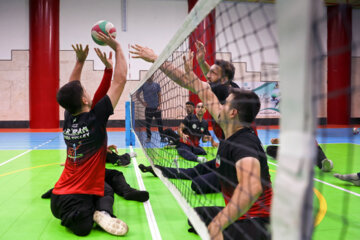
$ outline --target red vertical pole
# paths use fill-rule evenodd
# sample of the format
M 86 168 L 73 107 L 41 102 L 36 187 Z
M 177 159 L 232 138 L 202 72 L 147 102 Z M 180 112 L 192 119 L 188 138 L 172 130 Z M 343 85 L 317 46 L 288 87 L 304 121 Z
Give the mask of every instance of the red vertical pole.
M 352 11 L 351 6 L 346 5 L 327 6 L 327 17 L 328 15 L 327 23 L 328 37 L 327 41 L 328 55 L 328 74 L 327 78 L 328 82 L 327 117 L 327 124 L 349 124 L 350 116 L 350 105 L 351 95 L 350 91 L 351 83 L 351 53 L 352 31 Z
M 203 42 L 204 32 L 204 22 L 202 21 L 194 31 L 190 34 L 189 39 L 189 49 L 196 54 L 196 48 L 195 43 L 198 39 L 199 40 Z M 202 72 L 194 56 L 194 59 L 193 66 L 194 72 L 200 79 L 204 81 L 205 80 L 203 76 L 202 77 Z M 189 101 L 191 101 L 196 105 L 200 100 L 197 95 L 192 93 L 193 92 L 189 92 Z M 188 0 L 188 12 L 190 13 L 192 9 L 196 4 L 198 0 Z
M 198 26 L 192 33 L 189 38 L 189 49 L 196 54 L 196 48 L 195 43 L 197 39 L 204 43 L 206 50 L 206 60 L 211 66 L 215 61 L 215 10 L 213 10 Z M 202 81 L 206 81 L 206 79 L 202 72 L 200 67 L 194 56 L 194 72 Z M 200 101 L 197 95 L 190 92 L 189 100 L 196 104 Z M 197 2 L 197 0 L 188 0 L 188 12 L 190 12 Z M 210 117 L 207 115 L 205 115 L 204 119 L 208 119 Z
M 29 0 L 29 20 L 30 24 L 29 29 L 30 34 L 29 41 L 29 76 L 30 128 L 59 128 L 59 107 L 56 101 L 56 94 L 59 87 L 59 0 Z
M 204 42 L 206 50 L 206 54 L 205 59 L 206 61 L 210 66 L 214 64 L 216 59 L 216 36 L 215 32 L 216 18 L 216 13 L 214 8 L 208 15 L 204 20 L 204 25 L 205 31 Z M 211 121 L 212 118 L 208 111 L 204 114 L 204 119 L 208 120 L 209 126 L 209 127 L 213 127 L 213 121 Z
M 213 65 L 215 63 L 216 57 L 216 42 L 215 33 L 216 17 L 216 13 L 214 8 L 208 15 L 205 19 L 204 22 L 205 32 L 205 36 L 204 40 L 207 54 L 206 59 L 209 65 Z

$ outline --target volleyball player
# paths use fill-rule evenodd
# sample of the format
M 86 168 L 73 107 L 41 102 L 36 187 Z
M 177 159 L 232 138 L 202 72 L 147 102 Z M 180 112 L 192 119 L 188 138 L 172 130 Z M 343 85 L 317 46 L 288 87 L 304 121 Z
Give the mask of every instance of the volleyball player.
M 122 93 L 126 82 L 127 67 L 125 58 L 120 45 L 116 40 L 109 36 L 100 33 L 98 38 L 112 48 L 115 52 L 115 56 L 116 60 L 114 74 L 114 79 L 106 96 L 104 97 L 91 109 L 91 98 L 79 81 L 84 58 L 88 51 L 88 46 L 82 53 L 84 54 L 77 55 L 77 64 L 76 64 L 69 82 L 60 88 L 57 94 L 57 101 L 65 109 L 64 132 L 64 139 L 67 146 L 67 157 L 64 169 L 59 179 L 55 185 L 51 199 L 51 211 L 55 217 L 61 219 L 61 224 L 69 229 L 77 235 L 84 236 L 89 234 L 93 226 L 94 221 L 98 223 L 105 231 L 115 235 L 125 235 L 129 229 L 126 223 L 116 218 L 113 214 L 113 190 L 105 181 L 105 163 L 107 144 L 106 124 Z
M 178 145 L 180 138 L 179 134 L 174 131 L 173 129 L 169 128 L 168 128 L 164 130 L 164 135 L 167 139 L 168 140 L 168 144 L 164 147 L 167 148 L 174 148 Z M 185 105 L 185 111 L 186 109 L 187 116 L 194 113 L 194 110 L 195 106 L 193 102 L 189 101 L 187 101 Z
M 192 51 L 187 59 L 184 55 L 185 73 L 168 62 L 164 62 L 159 68 L 179 85 L 198 95 L 212 116 L 220 125 L 225 135 L 225 139 L 220 142 L 216 159 L 216 171 L 221 185 L 221 189 L 227 207 L 206 207 L 194 208 L 208 227 L 210 237 L 214 239 L 269 239 L 270 235 L 267 230 L 266 226 L 269 222 L 272 190 L 266 155 L 259 139 L 250 127 L 260 108 L 260 100 L 254 92 L 231 88 L 230 93 L 223 105 L 221 105 L 215 94 L 211 90 L 211 86 L 207 83 L 201 81 L 193 72 L 193 55 Z M 133 58 L 140 58 L 146 61 L 153 62 L 157 59 L 157 55 L 150 49 L 139 45 L 134 45 Z
M 105 182 L 112 188 L 114 192 L 123 197 L 127 200 L 132 200 L 142 202 L 147 201 L 149 197 L 148 191 L 140 191 L 133 188 L 127 183 L 124 176 L 122 172 L 115 170 L 105 169 Z M 96 48 L 96 52 L 101 61 L 104 63 L 105 67 L 103 78 L 97 90 L 94 95 L 91 106 L 91 109 L 105 96 L 110 87 L 111 83 L 112 71 L 113 68 L 112 55 L 111 51 L 108 59 L 106 55 L 97 49 Z M 137 156 L 134 153 L 130 156 L 130 154 L 126 153 L 122 155 L 117 155 L 117 147 L 114 145 L 108 145 L 107 148 L 106 162 L 115 165 L 122 166 L 126 166 L 130 164 L 130 157 L 133 156 Z M 81 79 L 82 68 L 88 54 L 88 45 L 83 50 L 81 44 L 73 47 L 76 54 L 78 60 L 77 67 L 79 64 L 79 67 L 74 69 L 69 79 Z M 50 198 L 52 193 L 53 189 L 51 189 L 44 193 L 41 197 L 45 199 Z

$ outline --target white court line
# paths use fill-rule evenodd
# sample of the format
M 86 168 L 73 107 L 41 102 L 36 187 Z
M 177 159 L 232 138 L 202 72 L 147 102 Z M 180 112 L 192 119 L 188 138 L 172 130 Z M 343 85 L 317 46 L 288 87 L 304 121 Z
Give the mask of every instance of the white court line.
M 30 149 L 10 159 L 0 164 L 0 167 L 20 157 L 32 151 L 33 150 L 39 149 L 38 148 L 43 146 L 49 143 L 55 139 L 56 138 L 58 137 L 56 137 L 54 138 L 49 140 L 43 143 L 36 146 L 32 149 Z
M 313 179 L 316 181 L 322 183 L 329 186 L 345 192 L 349 193 L 358 197 L 360 197 L 360 194 L 353 192 L 343 188 L 337 186 L 326 182 L 316 178 Z M 269 160 L 268 163 L 273 165 L 277 166 L 279 165 L 271 162 Z
M 152 237 L 153 240 L 160 240 L 162 239 L 160 233 L 154 214 L 150 203 L 150 200 L 143 202 L 148 222 Z M 144 183 L 139 170 L 137 166 L 138 166 L 136 159 L 136 157 L 134 157 L 133 160 L 134 169 L 135 171 L 140 190 L 146 191 Z M 133 152 L 133 147 L 131 146 L 129 146 L 131 152 Z

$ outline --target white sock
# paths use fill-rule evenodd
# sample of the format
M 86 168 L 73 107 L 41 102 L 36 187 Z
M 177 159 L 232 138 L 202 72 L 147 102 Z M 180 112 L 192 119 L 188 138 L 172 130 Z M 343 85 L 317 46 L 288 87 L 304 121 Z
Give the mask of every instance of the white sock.
M 136 157 L 137 156 L 136 152 L 130 152 L 129 154 L 131 158 Z
M 204 157 L 197 157 L 197 161 L 200 163 L 203 163 L 207 161 L 208 160 Z
M 112 216 L 106 211 L 101 211 L 101 213 L 102 213 L 110 217 Z

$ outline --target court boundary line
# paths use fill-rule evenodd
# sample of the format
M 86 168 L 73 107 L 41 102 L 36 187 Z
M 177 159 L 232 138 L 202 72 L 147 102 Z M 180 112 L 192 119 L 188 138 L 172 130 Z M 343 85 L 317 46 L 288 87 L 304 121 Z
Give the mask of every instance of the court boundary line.
M 358 193 L 353 192 L 349 190 L 343 188 L 332 184 L 316 178 L 314 178 L 314 181 L 316 181 L 324 184 L 339 190 L 346 192 L 355 196 L 360 197 L 360 194 Z M 273 163 L 269 161 L 267 162 L 270 164 L 276 166 L 278 166 L 278 164 Z
M 56 138 L 58 137 L 55 137 L 45 142 L 38 145 L 31 149 L 29 149 L 26 151 L 2 163 L 0 163 L 0 167 L 20 157 L 26 154 L 43 146 L 51 142 Z
M 146 215 L 148 222 L 149 227 L 152 237 L 153 240 L 162 240 L 161 235 L 151 206 L 150 200 L 147 201 L 143 203 L 145 210 Z M 139 170 L 137 167 L 138 163 L 137 165 L 136 157 L 134 157 L 133 160 L 134 169 L 140 190 L 146 191 L 146 189 L 142 178 Z M 129 146 L 131 152 L 134 152 L 133 147 L 131 146 Z

